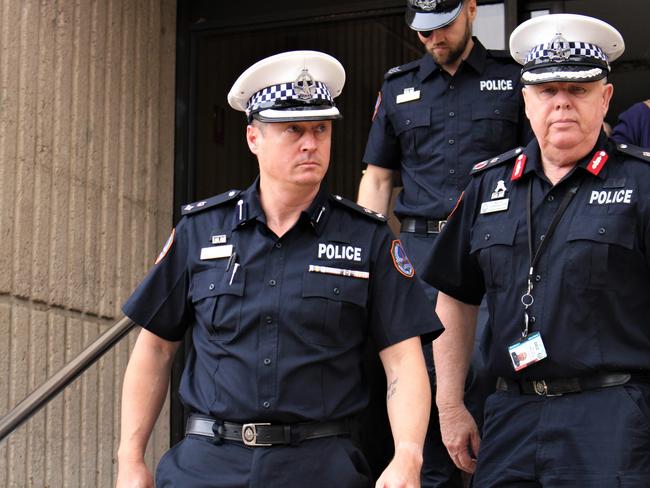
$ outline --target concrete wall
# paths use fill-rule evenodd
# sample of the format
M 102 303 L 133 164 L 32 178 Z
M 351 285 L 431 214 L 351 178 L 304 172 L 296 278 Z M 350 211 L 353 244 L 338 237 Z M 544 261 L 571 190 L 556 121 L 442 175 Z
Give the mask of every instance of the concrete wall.
M 120 305 L 153 262 L 171 229 L 172 211 L 174 69 L 176 0 L 0 0 L 0 293 L 0 415 L 6 412 L 121 317 Z M 121 381 L 134 338 L 133 334 L 0 445 L 0 486 L 107 487 L 114 485 L 118 437 Z M 153 466 L 168 444 L 168 410 L 164 410 L 146 458 Z

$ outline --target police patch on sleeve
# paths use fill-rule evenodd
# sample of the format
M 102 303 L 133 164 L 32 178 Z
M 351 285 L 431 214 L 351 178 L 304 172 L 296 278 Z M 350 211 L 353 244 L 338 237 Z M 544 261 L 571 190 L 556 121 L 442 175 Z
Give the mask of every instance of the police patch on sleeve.
M 158 264 L 167 254 L 171 248 L 174 241 L 175 235 L 175 228 L 173 228 L 171 233 L 168 239 L 164 245 L 162 249 L 155 262 L 155 264 Z
M 397 270 L 403 275 L 409 278 L 413 277 L 415 273 L 414 267 L 407 256 L 402 244 L 400 240 L 393 240 L 391 248 L 391 256 L 394 264 Z

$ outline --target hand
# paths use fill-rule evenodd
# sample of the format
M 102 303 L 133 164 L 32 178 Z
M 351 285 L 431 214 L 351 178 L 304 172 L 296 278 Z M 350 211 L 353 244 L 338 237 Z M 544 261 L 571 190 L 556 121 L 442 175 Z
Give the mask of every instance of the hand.
M 153 477 L 146 464 L 142 461 L 119 461 L 118 475 L 116 484 L 116 488 L 154 488 Z
M 375 488 L 420 488 L 420 476 L 422 464 L 422 446 L 414 443 L 400 443 L 395 451 L 395 455 L 376 483 Z
M 476 466 L 476 455 L 479 451 L 480 439 L 477 426 L 473 418 L 464 405 L 450 407 L 439 407 L 439 412 L 441 435 L 443 443 L 446 447 L 452 460 L 458 468 L 469 473 L 474 473 Z

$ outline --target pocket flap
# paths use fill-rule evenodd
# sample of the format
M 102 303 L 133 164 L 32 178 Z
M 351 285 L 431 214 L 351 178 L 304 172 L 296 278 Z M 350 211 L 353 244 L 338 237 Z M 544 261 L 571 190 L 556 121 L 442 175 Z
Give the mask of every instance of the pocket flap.
M 192 279 L 192 283 L 191 294 L 193 302 L 206 298 L 225 294 L 232 295 L 242 296 L 244 292 L 245 278 L 245 271 L 240 265 L 237 270 L 231 282 L 233 270 L 232 266 L 227 273 L 224 265 L 207 269 L 199 272 L 194 275 Z
M 321 273 L 305 271 L 303 278 L 303 289 L 302 296 L 306 298 L 311 297 L 325 298 L 331 300 L 352 303 L 364 307 L 366 306 L 369 280 L 365 279 L 348 276 L 339 276 Z
M 615 216 L 606 216 L 595 218 L 583 216 L 577 225 L 575 219 L 567 237 L 567 241 L 583 240 L 587 240 L 609 244 L 615 244 L 629 249 L 633 249 L 635 236 L 635 220 L 629 217 Z

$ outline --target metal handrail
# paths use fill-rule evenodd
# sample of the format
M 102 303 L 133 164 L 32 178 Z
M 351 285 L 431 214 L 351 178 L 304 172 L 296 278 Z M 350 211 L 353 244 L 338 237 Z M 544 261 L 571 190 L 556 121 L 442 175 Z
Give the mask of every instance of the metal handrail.
M 135 327 L 136 324 L 127 317 L 124 317 L 115 324 L 62 369 L 30 394 L 0 420 L 0 442 L 23 423 L 29 419 L 55 396 L 71 383 L 81 374 L 92 365 Z

